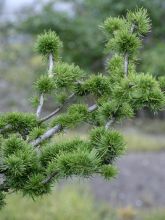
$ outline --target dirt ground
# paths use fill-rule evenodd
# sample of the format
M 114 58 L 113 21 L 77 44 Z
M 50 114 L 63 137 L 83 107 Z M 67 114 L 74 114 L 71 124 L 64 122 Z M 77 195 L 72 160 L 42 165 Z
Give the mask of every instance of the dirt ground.
M 129 154 L 124 156 L 120 158 L 117 164 L 119 168 L 119 175 L 112 182 L 108 182 L 103 179 L 99 177 L 95 177 L 89 180 L 88 182 L 97 199 L 105 200 L 109 202 L 113 206 L 120 206 L 124 207 L 129 205 L 138 208 L 165 207 L 165 152 L 160 152 L 158 153 L 145 153 Z

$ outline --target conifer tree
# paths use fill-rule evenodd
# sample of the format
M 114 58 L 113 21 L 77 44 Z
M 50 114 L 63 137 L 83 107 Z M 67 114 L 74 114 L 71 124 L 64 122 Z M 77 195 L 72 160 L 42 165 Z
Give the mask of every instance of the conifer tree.
M 83 177 L 87 178 L 93 175 L 98 174 L 109 180 L 116 175 L 117 171 L 114 163 L 119 156 L 124 152 L 125 144 L 122 136 L 119 131 L 113 130 L 113 124 L 127 118 L 132 118 L 137 110 L 147 107 L 155 112 L 162 109 L 165 105 L 165 99 L 163 91 L 158 82 L 153 76 L 148 73 L 136 73 L 136 64 L 143 38 L 150 30 L 151 26 L 149 17 L 146 10 L 142 8 L 132 12 L 128 11 L 126 17 L 108 18 L 101 27 L 106 37 L 107 41 L 105 49 L 108 58 L 106 62 L 106 73 L 88 74 L 75 65 L 62 62 L 60 55 L 62 45 L 61 41 L 54 31 L 48 31 L 38 37 L 35 47 L 36 51 L 43 56 L 44 60 L 48 61 L 48 69 L 37 81 L 34 85 L 36 93 L 32 100 L 37 113 L 11 112 L 5 113 L 0 115 L 0 204 L 1 208 L 5 203 L 5 195 L 10 192 L 15 192 L 20 191 L 25 195 L 29 195 L 33 198 L 50 192 L 52 185 L 62 179 L 66 179 L 73 176 Z M 74 128 L 82 122 L 90 124 L 91 130 L 88 140 L 83 140 L 77 137 L 67 140 L 62 140 L 55 137 L 60 133 L 71 128 Z M 50 114 L 43 117 L 43 110 L 49 96 L 58 103 L 58 107 Z M 90 106 L 86 101 L 89 96 L 93 103 Z M 163 82 L 161 78 L 161 86 Z

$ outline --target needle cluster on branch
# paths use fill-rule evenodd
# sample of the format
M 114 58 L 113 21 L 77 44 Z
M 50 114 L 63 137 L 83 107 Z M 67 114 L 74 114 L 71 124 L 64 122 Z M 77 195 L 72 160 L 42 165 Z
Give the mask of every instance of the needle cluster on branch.
M 89 177 L 97 173 L 107 179 L 111 179 L 116 173 L 115 160 L 123 153 L 125 146 L 122 135 L 117 131 L 112 128 L 113 123 L 128 118 L 132 118 L 138 110 L 146 107 L 155 112 L 164 108 L 165 104 L 164 88 L 165 82 L 163 78 L 160 79 L 160 83 L 156 80 L 148 73 L 137 73 L 135 66 L 139 51 L 142 44 L 143 36 L 147 34 L 150 30 L 150 20 L 145 9 L 138 9 L 132 12 L 128 11 L 125 18 L 107 18 L 102 27 L 103 31 L 107 39 L 106 52 L 111 54 L 111 59 L 107 59 L 107 65 L 105 73 L 93 74 L 86 73 L 77 66 L 73 64 L 68 64 L 61 61 L 60 52 L 62 45 L 61 41 L 54 31 L 46 32 L 38 37 L 35 47 L 37 52 L 41 54 L 48 63 L 48 69 L 35 83 L 36 96 L 33 99 L 33 103 L 36 107 L 36 114 L 17 112 L 13 112 L 5 113 L 0 115 L 0 206 L 4 205 L 5 195 L 11 191 L 21 191 L 25 195 L 29 195 L 33 197 L 42 195 L 49 192 L 53 184 L 61 179 L 73 176 Z M 63 139 L 55 138 L 57 134 L 61 132 L 65 129 L 74 128 L 82 122 L 91 125 L 91 131 L 87 140 L 83 140 L 77 137 L 68 139 Z M 58 107 L 51 113 L 43 117 L 43 111 L 48 96 L 51 96 L 58 103 Z M 86 101 L 88 96 L 94 102 L 89 106 Z

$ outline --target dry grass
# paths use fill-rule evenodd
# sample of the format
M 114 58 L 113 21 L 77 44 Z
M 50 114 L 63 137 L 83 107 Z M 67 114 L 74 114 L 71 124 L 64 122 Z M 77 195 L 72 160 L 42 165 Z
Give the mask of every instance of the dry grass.
M 80 186 L 76 185 L 71 186 L 66 186 L 62 188 L 57 187 L 52 193 L 51 195 L 44 196 L 44 198 L 37 199 L 36 201 L 26 197 L 23 198 L 21 194 L 10 194 L 7 198 L 7 206 L 1 210 L 0 215 L 0 219 L 3 220 L 51 220 L 165 220 L 165 213 L 164 209 L 154 210 L 149 210 L 138 211 L 131 207 L 124 207 L 116 210 L 112 210 L 109 204 L 106 204 L 95 200 L 92 196 L 89 190 L 85 187 Z
M 138 132 L 130 132 L 126 133 L 125 132 L 124 136 L 126 143 L 128 153 L 129 152 L 151 152 L 149 151 L 155 152 L 165 150 L 165 137 L 161 135 L 153 135 L 145 134 Z
M 15 195 L 9 195 L 7 198 L 7 205 L 0 213 L 0 219 L 3 220 L 62 220 L 101 220 L 101 219 L 105 220 L 110 218 L 110 209 L 105 213 L 105 218 L 102 216 L 103 209 L 99 207 L 96 208 L 96 204 L 89 191 L 87 188 L 74 185 L 75 186 L 67 186 L 62 189 L 57 188 L 57 189 L 53 191 L 51 195 L 44 196 L 44 198 L 37 199 L 36 201 L 26 197 L 22 198 L 22 195 L 19 194 Z M 106 218 L 107 215 L 109 218 Z

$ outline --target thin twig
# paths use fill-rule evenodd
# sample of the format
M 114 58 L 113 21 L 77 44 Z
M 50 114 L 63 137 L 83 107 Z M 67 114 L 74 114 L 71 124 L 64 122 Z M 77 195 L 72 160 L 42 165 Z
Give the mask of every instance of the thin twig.
M 40 123 L 42 123 L 48 120 L 54 116 L 61 110 L 63 106 L 60 106 L 56 108 L 53 112 L 46 116 L 42 118 L 39 122 Z
M 65 105 L 66 104 L 76 95 L 74 93 L 70 95 L 65 101 L 62 106 L 57 107 L 54 111 L 40 120 L 39 122 L 42 123 L 48 120 L 54 116 L 62 110 Z
M 59 173 L 56 171 L 54 172 L 45 178 L 42 182 L 42 184 L 46 185 L 47 184 Z

